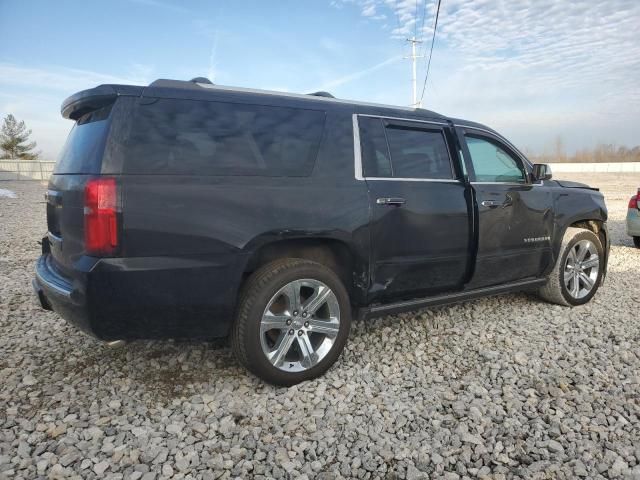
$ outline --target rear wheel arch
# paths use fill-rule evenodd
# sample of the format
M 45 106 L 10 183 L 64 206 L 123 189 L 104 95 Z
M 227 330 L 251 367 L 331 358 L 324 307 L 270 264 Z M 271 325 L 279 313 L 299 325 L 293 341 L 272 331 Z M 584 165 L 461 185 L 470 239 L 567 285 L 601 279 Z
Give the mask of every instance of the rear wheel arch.
M 358 280 L 359 272 L 366 269 L 352 247 L 344 241 L 331 238 L 297 238 L 272 241 L 261 245 L 249 254 L 243 269 L 243 283 L 251 274 L 265 265 L 280 259 L 293 258 L 309 260 L 323 265 L 336 273 L 344 285 L 352 301 L 359 301 L 361 293 Z

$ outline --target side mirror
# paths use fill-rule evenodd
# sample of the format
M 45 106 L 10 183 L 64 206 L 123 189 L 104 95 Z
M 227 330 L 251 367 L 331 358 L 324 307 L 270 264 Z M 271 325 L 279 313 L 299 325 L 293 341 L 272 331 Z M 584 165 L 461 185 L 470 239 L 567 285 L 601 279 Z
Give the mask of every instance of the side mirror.
M 533 181 L 539 181 L 550 180 L 552 177 L 552 172 L 550 166 L 547 164 L 534 164 L 532 172 Z

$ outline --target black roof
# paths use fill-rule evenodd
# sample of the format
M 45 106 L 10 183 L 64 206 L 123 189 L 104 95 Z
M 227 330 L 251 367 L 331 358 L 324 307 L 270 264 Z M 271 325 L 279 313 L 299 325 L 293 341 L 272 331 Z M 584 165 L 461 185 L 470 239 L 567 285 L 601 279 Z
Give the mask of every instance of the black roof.
M 179 98 L 191 100 L 213 100 L 232 99 L 239 102 L 256 103 L 271 105 L 294 106 L 315 109 L 319 108 L 328 109 L 348 110 L 357 113 L 368 113 L 419 119 L 424 118 L 447 120 L 443 115 L 424 109 L 386 105 L 339 99 L 326 92 L 316 92 L 309 94 L 300 94 L 236 87 L 221 86 L 203 82 L 201 76 L 190 81 L 159 79 L 146 86 L 119 85 L 113 84 L 103 85 L 76 93 L 65 100 L 60 111 L 65 118 L 77 119 L 86 112 L 113 101 L 119 96 L 137 96 L 163 98 Z

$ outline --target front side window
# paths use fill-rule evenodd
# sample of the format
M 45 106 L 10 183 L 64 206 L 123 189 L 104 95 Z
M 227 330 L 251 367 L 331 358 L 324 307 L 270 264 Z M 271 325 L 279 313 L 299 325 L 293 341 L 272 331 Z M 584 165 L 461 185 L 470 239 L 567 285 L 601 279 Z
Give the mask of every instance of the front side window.
M 495 142 L 488 139 L 477 136 L 469 135 L 465 135 L 466 142 L 470 153 L 472 165 L 475 172 L 475 181 L 480 182 L 509 182 L 524 183 L 526 178 L 519 162 L 502 148 Z

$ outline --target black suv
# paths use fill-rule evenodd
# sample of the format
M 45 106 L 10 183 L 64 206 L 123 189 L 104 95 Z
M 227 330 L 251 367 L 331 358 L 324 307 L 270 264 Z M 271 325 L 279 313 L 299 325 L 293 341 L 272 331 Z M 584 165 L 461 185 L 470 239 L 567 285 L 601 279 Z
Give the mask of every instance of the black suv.
M 71 323 L 103 340 L 229 336 L 238 360 L 259 377 L 276 384 L 289 385 L 320 375 L 336 361 L 347 340 L 352 316 L 370 317 L 512 291 L 533 290 L 549 301 L 570 307 L 590 301 L 605 277 L 609 247 L 606 207 L 601 192 L 582 184 L 552 180 L 547 165 L 533 165 L 508 141 L 486 126 L 423 110 L 339 100 L 324 92 L 305 95 L 216 86 L 202 78 L 191 81 L 158 80 L 147 86 L 103 85 L 73 95 L 63 103 L 61 115 L 76 122 L 47 186 L 47 230 L 33 285 L 44 308 L 53 309 Z

